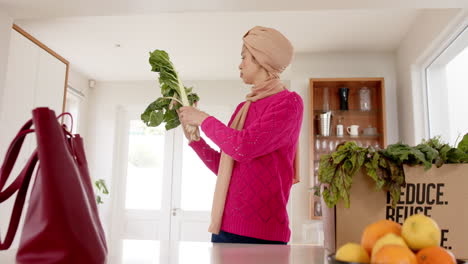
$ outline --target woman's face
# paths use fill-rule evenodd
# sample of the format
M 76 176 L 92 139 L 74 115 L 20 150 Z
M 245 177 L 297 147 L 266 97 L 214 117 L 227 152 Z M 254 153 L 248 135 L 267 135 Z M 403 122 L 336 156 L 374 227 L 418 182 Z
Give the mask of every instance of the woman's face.
M 260 78 L 264 78 L 266 73 L 266 70 L 257 63 L 254 58 L 249 51 L 245 48 L 243 48 L 242 51 L 241 56 L 242 60 L 240 66 L 239 64 L 240 76 L 244 82 L 244 83 L 249 84 L 255 84 Z

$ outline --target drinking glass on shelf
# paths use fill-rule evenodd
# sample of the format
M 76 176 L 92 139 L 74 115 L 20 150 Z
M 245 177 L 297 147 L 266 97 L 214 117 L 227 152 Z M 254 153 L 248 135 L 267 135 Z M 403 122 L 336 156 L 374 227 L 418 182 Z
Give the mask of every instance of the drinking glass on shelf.
M 370 147 L 372 143 L 370 140 L 366 140 L 365 145 L 366 148 Z
M 322 142 L 322 150 L 325 154 L 327 152 L 328 148 L 327 140 L 325 139 L 323 139 Z
M 335 151 L 340 143 L 341 145 L 341 141 L 342 142 L 344 141 L 341 139 L 336 139 L 335 142 Z
M 375 150 L 376 149 L 380 149 L 380 146 L 377 140 L 374 145 Z
M 315 141 L 315 158 L 317 161 L 320 157 L 321 147 L 321 142 L 319 138 L 316 138 Z
M 329 143 L 329 151 L 332 152 L 334 151 L 335 147 L 335 142 L 332 140 L 330 140 Z

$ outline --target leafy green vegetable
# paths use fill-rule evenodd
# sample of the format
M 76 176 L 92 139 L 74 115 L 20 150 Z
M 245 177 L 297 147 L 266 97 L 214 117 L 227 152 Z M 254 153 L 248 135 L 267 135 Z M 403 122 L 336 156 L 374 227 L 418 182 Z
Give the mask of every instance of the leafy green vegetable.
M 459 143 L 457 148 L 460 150 L 465 153 L 468 153 L 468 133 L 466 134 L 465 134 L 463 138 Z
M 148 126 L 156 127 L 165 122 L 165 129 L 168 130 L 175 128 L 180 125 L 180 123 L 177 112 L 177 109 L 183 106 L 192 106 L 195 102 L 199 101 L 198 95 L 192 92 L 192 88 L 185 87 L 179 77 L 172 62 L 170 61 L 169 56 L 164 50 L 156 50 L 150 53 L 149 62 L 152 68 L 151 70 L 159 73 L 159 81 L 162 97 L 157 98 L 154 102 L 151 103 L 141 115 L 141 120 Z M 199 133 L 198 128 L 191 126 L 187 126 L 186 129 L 190 134 L 192 140 L 199 140 Z
M 441 141 L 440 137 L 435 137 L 426 141 L 414 147 L 400 143 L 390 145 L 385 149 L 375 149 L 371 147 L 366 148 L 360 147 L 353 141 L 340 144 L 334 153 L 321 156 L 318 174 L 320 185 L 315 188 L 315 195 L 322 196 L 329 207 L 334 207 L 338 201 L 343 200 L 346 207 L 350 207 L 350 193 L 353 177 L 360 169 L 364 169 L 365 174 L 374 181 L 376 189 L 390 192 L 392 200 L 392 205 L 395 206 L 399 200 L 401 192 L 401 187 L 405 186 L 405 178 L 403 165 L 422 165 L 427 170 L 431 168 L 434 163 L 438 168 L 446 163 L 468 163 L 468 134 L 466 134 L 456 148 L 453 148 L 449 145 Z

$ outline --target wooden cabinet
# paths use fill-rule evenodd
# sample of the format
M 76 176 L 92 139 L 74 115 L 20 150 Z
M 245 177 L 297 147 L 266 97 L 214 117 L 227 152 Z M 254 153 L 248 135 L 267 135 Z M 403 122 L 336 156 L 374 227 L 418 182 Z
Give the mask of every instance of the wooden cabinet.
M 68 67 L 68 62 L 51 50 L 15 25 L 12 30 L 8 55 L 8 64 L 4 92 L 0 104 L 0 161 L 3 162 L 7 148 L 23 124 L 32 117 L 32 110 L 37 107 L 48 107 L 54 110 L 59 115 L 64 107 Z M 10 177 L 6 185 L 8 186 L 16 177 L 25 164 L 36 146 L 36 135 L 32 134 L 27 136 Z M 0 230 L 7 230 L 8 225 L 13 205 L 15 199 L 10 199 L 2 203 L 0 210 Z M 19 231 L 11 247 L 14 248 L 18 245 L 20 233 Z M 25 214 L 22 215 L 20 226 L 21 226 Z M 25 204 L 26 209 L 28 205 L 28 199 Z
M 310 177 L 309 186 L 310 193 L 309 196 L 309 213 L 310 219 L 321 219 L 321 205 L 320 198 L 314 195 L 314 187 L 318 185 L 318 168 L 321 155 L 333 152 L 339 144 L 350 140 L 354 141 L 361 146 L 372 146 L 376 148 L 386 147 L 385 93 L 383 78 L 320 78 L 318 79 L 310 79 L 310 124 L 309 173 Z M 328 111 L 331 113 L 330 132 L 329 136 L 322 136 L 320 132 L 320 114 Z M 344 110 L 340 109 L 340 88 L 348 88 L 348 109 Z M 361 105 L 361 95 L 366 93 L 370 95 L 370 104 L 365 105 Z M 358 131 L 358 135 L 350 135 L 346 129 L 352 125 L 359 126 Z M 343 128 L 343 136 L 339 136 L 336 129 L 338 124 L 342 124 Z

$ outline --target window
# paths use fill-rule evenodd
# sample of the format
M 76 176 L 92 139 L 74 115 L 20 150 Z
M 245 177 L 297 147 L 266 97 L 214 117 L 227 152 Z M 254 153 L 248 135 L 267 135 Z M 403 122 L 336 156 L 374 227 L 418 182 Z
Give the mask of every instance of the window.
M 66 102 L 65 111 L 70 113 L 73 117 L 73 124 L 72 133 L 77 134 L 80 115 L 80 104 L 83 99 L 84 99 L 84 95 L 80 92 L 70 86 L 68 86 L 66 98 Z M 70 126 L 70 122 L 68 118 L 67 119 L 66 117 L 65 122 L 68 126 Z
M 454 40 L 426 69 L 427 95 L 427 101 L 429 132 L 429 137 L 441 136 L 442 140 L 452 145 L 457 143 L 465 133 L 468 133 L 468 122 L 466 117 L 468 116 L 468 109 L 466 106 L 468 99 L 468 26 Z

